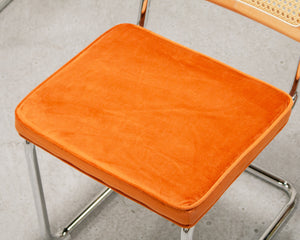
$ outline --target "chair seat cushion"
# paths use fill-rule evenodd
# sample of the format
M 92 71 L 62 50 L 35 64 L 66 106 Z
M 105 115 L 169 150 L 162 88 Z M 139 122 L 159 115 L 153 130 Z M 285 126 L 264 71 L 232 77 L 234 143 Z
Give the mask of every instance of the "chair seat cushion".
M 232 183 L 282 128 L 288 120 L 293 102 L 289 95 L 270 85 L 236 70 L 215 60 L 162 37 L 143 28 L 129 24 L 122 24 L 114 27 L 105 33 L 30 93 L 16 108 L 16 128 L 21 136 L 102 183 L 183 227 L 192 227 L 206 213 Z

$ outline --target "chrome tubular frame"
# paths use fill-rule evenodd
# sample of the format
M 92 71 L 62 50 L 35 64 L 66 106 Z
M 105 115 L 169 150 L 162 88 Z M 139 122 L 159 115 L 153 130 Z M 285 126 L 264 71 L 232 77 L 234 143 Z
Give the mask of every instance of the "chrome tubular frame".
M 43 240 L 54 240 L 58 239 L 63 240 L 67 240 L 71 239 L 70 232 L 76 227 L 94 210 L 114 191 L 109 188 L 105 188 L 98 196 L 95 200 L 90 203 L 82 212 L 63 229 L 63 231 L 54 236 L 51 233 L 48 215 L 46 205 L 43 189 L 41 177 L 39 167 L 35 145 L 27 141 L 25 143 L 25 150 L 30 176 L 31 183 L 33 191 L 38 218 L 40 225 L 41 234 Z
M 292 184 L 288 182 L 280 177 L 267 171 L 252 164 L 246 169 L 247 172 L 272 185 L 278 188 L 283 191 L 288 195 L 289 199 L 287 203 L 282 208 L 279 213 L 273 221 L 268 227 L 263 234 L 259 239 L 260 240 L 268 240 L 272 238 L 278 230 L 288 218 L 288 216 L 293 212 L 291 211 L 295 208 L 296 202 L 296 197 L 297 193 L 295 189 L 292 185 Z
M 46 205 L 41 179 L 38 162 L 37 159 L 36 149 L 34 145 L 27 141 L 25 143 L 25 152 L 27 161 L 28 169 L 30 174 L 30 178 L 34 196 L 35 204 L 38 216 L 39 223 L 41 224 L 40 227 L 41 233 L 43 237 L 43 238 L 48 239 L 54 239 L 53 238 L 50 231 L 50 227 Z
M 278 188 L 283 191 L 288 195 L 289 199 L 287 203 L 282 208 L 279 213 L 273 221 L 268 227 L 259 239 L 260 240 L 270 240 L 288 218 L 292 212 L 296 204 L 296 197 L 297 193 L 294 187 L 290 183 L 283 179 L 254 165 L 252 163 L 245 171 L 272 185 Z M 181 240 L 192 240 L 193 238 L 194 227 L 189 229 L 183 228 L 181 230 Z
M 0 0 L 0 13 L 7 5 L 8 7 L 8 4 L 13 0 Z

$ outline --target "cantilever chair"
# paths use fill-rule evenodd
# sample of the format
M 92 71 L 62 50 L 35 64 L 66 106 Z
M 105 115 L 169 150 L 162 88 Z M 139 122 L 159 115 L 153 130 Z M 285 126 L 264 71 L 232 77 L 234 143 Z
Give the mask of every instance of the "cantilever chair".
M 16 129 L 26 141 L 25 148 L 34 191 L 37 210 L 41 219 L 41 231 L 45 239 L 69 239 L 71 231 L 98 205 L 102 202 L 114 191 L 127 197 L 175 223 L 181 227 L 181 240 L 192 240 L 194 226 L 222 195 L 238 176 L 245 170 L 279 188 L 288 194 L 289 200 L 265 232 L 260 239 L 270 239 L 295 206 L 296 193 L 291 184 L 277 176 L 250 164 L 264 148 L 286 124 L 297 98 L 297 87 L 300 75 L 299 63 L 292 89 L 288 94 L 264 82 L 230 67 L 216 60 L 171 41 L 144 28 L 149 1 L 142 0 L 138 25 L 126 24 L 117 25 L 102 35 L 30 93 L 16 108 Z M 57 235 L 51 235 L 37 159 L 35 145 L 41 148 L 108 187 L 77 217 Z M 300 40 L 300 1 L 262 0 L 210 0 L 216 3 L 254 19 L 298 41 Z

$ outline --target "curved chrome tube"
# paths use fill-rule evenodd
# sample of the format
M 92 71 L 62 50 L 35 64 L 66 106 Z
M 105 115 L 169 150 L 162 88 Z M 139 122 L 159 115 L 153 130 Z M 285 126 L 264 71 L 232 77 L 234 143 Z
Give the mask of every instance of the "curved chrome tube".
M 40 232 L 42 236 L 42 239 L 53 240 L 67 240 L 71 239 L 70 232 L 76 227 L 94 210 L 114 191 L 109 188 L 105 188 L 98 196 L 95 200 L 90 203 L 68 226 L 64 228 L 62 232 L 55 236 L 51 234 L 49 221 L 43 189 L 39 168 L 39 167 L 35 145 L 26 140 L 25 145 L 25 150 L 32 187 L 38 218 L 40 225 Z
M 288 194 L 289 200 L 284 206 L 276 217 L 263 234 L 258 240 L 270 240 L 274 236 L 277 231 L 283 224 L 288 218 L 294 208 L 296 204 L 296 197 L 297 193 L 294 187 L 289 183 L 285 180 L 254 165 L 250 165 L 246 170 L 248 172 L 256 177 L 257 177 L 276 187 L 280 188 L 282 190 Z M 181 228 L 181 240 L 193 240 L 194 227 L 189 229 L 187 228 Z
M 260 240 L 268 240 L 272 238 L 275 234 L 279 228 L 287 219 L 290 214 L 294 208 L 296 204 L 296 197 L 297 193 L 294 187 L 289 183 L 285 180 L 277 176 L 258 167 L 254 165 L 250 165 L 246 170 L 246 171 L 259 178 L 279 188 L 285 192 L 286 192 L 289 197 L 289 201 L 284 206 L 276 217 L 263 234 L 259 239 Z
M 139 26 L 144 27 L 145 23 L 146 24 L 149 6 L 150 6 L 150 0 L 141 0 L 140 9 L 139 15 L 137 23 Z
M 94 210 L 108 197 L 109 197 L 112 192 L 113 194 L 113 190 L 109 188 L 105 188 L 94 201 L 93 201 L 73 220 L 71 222 L 67 227 L 65 227 L 61 234 L 61 236 L 65 236 L 67 235 L 74 229 Z

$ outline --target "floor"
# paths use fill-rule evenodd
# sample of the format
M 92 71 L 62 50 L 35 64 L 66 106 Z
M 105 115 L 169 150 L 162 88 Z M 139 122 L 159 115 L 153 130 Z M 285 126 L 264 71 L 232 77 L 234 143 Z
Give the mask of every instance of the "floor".
M 40 239 L 37 219 L 23 149 L 23 141 L 16 132 L 14 126 L 14 108 L 33 88 L 61 66 L 102 33 L 114 25 L 124 22 L 136 23 L 139 0 L 84 0 L 15 0 L 0 13 L 0 164 L 0 240 L 36 240 Z M 152 0 L 147 27 L 152 30 L 182 44 L 213 57 L 238 69 L 272 84 L 286 91 L 290 88 L 299 56 L 300 44 L 274 31 L 243 17 L 205 1 L 191 0 Z M 196 226 L 195 239 L 257 239 L 267 226 L 286 200 L 286 196 L 281 192 L 247 174 L 243 173 L 218 202 Z M 79 240 L 106 239 L 141 239 L 145 240 L 162 239 L 179 239 L 179 228 L 161 217 L 121 196 L 114 194 L 85 221 L 72 234 L 73 239 Z M 39 150 L 40 162 L 51 224 L 54 232 L 65 224 L 101 190 L 101 185 L 67 166 L 60 161 Z M 254 162 L 290 180 L 300 193 L 300 102 L 295 108 L 288 124 Z M 288 223 L 274 239 L 297 240 L 300 235 L 300 211 L 298 207 Z

